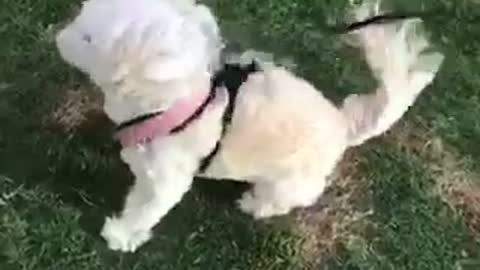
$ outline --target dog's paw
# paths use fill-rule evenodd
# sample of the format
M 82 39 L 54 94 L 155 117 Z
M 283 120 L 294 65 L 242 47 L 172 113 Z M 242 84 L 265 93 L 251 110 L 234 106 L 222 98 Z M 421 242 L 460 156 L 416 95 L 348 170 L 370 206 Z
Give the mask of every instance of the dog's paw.
M 256 197 L 250 192 L 245 192 L 240 200 L 237 201 L 240 209 L 244 212 L 252 215 L 256 219 L 260 219 L 267 218 L 275 216 L 287 214 L 290 209 L 285 207 L 280 207 L 273 202 L 263 200 L 260 198 Z
M 112 250 L 126 252 L 135 252 L 137 249 L 139 247 L 150 239 L 152 235 L 150 230 L 146 231 L 133 231 L 128 228 L 120 219 L 112 217 L 106 217 L 105 223 L 101 232 L 101 236 L 107 241 L 108 247 Z

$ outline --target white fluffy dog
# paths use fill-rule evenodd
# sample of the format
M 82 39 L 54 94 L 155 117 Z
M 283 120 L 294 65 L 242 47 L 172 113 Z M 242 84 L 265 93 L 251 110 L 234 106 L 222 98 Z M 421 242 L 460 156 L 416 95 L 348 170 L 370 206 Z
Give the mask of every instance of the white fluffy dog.
M 326 178 L 332 171 L 346 149 L 385 132 L 402 116 L 420 93 L 433 79 L 443 59 L 439 53 L 424 52 L 428 45 L 427 40 L 415 30 L 420 20 L 407 20 L 397 24 L 371 25 L 353 33 L 378 81 L 378 89 L 369 95 L 349 95 L 340 108 L 336 107 L 308 82 L 279 67 L 265 65 L 259 70 L 254 70 L 239 83 L 238 96 L 224 81 L 226 87 L 212 87 L 211 79 L 217 71 L 222 46 L 215 19 L 206 7 L 189 0 L 88 0 L 84 5 L 78 17 L 58 34 L 57 44 L 63 58 L 89 75 L 105 94 L 104 112 L 119 126 L 117 135 L 123 147 L 121 157 L 130 167 L 136 178 L 135 183 L 127 198 L 123 211 L 117 216 L 107 218 L 101 233 L 112 250 L 134 251 L 151 237 L 151 229 L 175 205 L 189 189 L 196 174 L 217 179 L 236 179 L 253 184 L 253 188 L 244 194 L 238 203 L 241 209 L 257 218 L 286 214 L 294 208 L 312 205 L 322 193 L 326 185 Z M 356 12 L 357 19 L 364 19 L 376 11 L 375 6 L 365 5 Z M 199 174 L 199 168 L 207 158 L 208 163 Z

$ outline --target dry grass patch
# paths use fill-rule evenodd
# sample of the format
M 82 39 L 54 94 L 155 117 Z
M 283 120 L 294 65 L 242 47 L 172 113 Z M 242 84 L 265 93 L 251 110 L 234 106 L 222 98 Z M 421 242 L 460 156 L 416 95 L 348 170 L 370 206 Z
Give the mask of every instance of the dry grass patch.
M 315 206 L 297 211 L 295 218 L 297 228 L 304 237 L 304 255 L 307 260 L 317 265 L 322 264 L 323 261 L 336 255 L 339 249 L 343 249 L 343 244 L 348 242 L 355 235 L 362 235 L 370 225 L 365 218 L 372 213 L 368 203 L 367 184 L 366 180 L 359 171 L 360 156 L 357 151 L 348 151 L 335 172 L 330 179 L 331 185 L 322 196 Z
M 71 137 L 77 133 L 82 134 L 86 132 L 96 132 L 96 129 L 101 129 L 101 125 L 107 125 L 109 122 L 102 110 L 102 97 L 96 90 L 79 87 L 66 90 L 63 95 L 59 98 L 59 102 L 55 108 L 43 120 L 44 124 Z
M 347 248 L 353 242 L 370 237 L 376 226 L 368 218 L 373 212 L 370 201 L 368 183 L 359 166 L 363 161 L 360 148 L 348 151 L 331 178 L 331 185 L 315 206 L 298 211 L 295 217 L 296 224 L 300 234 L 304 236 L 304 254 L 307 259 L 316 264 L 320 264 L 326 259 L 335 256 L 342 249 Z M 431 131 L 413 122 L 402 121 L 386 136 L 382 140 L 410 156 L 414 156 L 423 160 L 429 173 L 435 181 L 432 191 L 433 196 L 438 196 L 453 209 L 461 212 L 467 225 L 473 233 L 480 234 L 480 176 L 469 169 L 465 160 L 451 147 L 445 144 L 442 139 Z
M 428 172 L 435 181 L 433 193 L 439 197 L 452 208 L 461 211 L 465 219 L 467 226 L 475 233 L 480 234 L 480 175 L 468 168 L 467 162 L 454 148 L 447 145 L 437 136 L 432 132 L 418 125 L 405 122 L 400 123 L 392 132 L 392 136 L 387 137 L 388 141 L 397 146 L 400 150 L 419 157 L 425 161 Z

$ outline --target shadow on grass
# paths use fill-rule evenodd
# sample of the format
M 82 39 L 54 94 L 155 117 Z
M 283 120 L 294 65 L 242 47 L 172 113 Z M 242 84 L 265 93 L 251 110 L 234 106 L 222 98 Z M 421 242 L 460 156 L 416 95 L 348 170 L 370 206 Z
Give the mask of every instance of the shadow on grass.
M 98 234 L 106 215 L 121 209 L 124 197 L 132 182 L 132 176 L 128 169 L 118 158 L 118 147 L 108 138 L 109 134 L 91 137 L 83 132 L 82 137 L 66 140 L 66 136 L 49 132 L 31 133 L 15 132 L 12 128 L 11 132 L 18 139 L 2 148 L 0 171 L 15 181 L 15 185 L 33 189 L 40 187 L 45 188 L 58 195 L 59 203 L 69 206 L 80 214 L 78 221 L 81 228 L 91 236 L 87 243 L 95 246 L 104 266 L 115 265 L 121 269 L 130 269 L 135 266 L 141 269 L 150 269 L 146 266 L 161 263 L 166 267 L 161 269 L 192 269 L 188 266 L 197 265 L 211 269 L 227 269 L 223 267 L 237 264 L 241 266 L 253 263 L 252 257 L 257 257 L 267 265 L 280 252 L 274 239 L 283 239 L 288 242 L 291 236 L 286 228 L 271 230 L 271 226 L 254 223 L 252 219 L 242 214 L 234 207 L 234 201 L 247 186 L 236 183 L 199 179 L 195 181 L 192 189 L 177 206 L 165 217 L 157 228 L 155 238 L 136 254 L 126 255 L 109 252 Z M 267 239 L 273 240 L 262 248 L 276 250 L 267 255 L 256 254 L 259 248 L 266 243 Z M 35 216 L 28 218 L 29 222 L 42 223 L 49 215 Z M 45 202 L 50 211 L 59 211 L 58 206 Z M 289 264 L 291 259 L 285 258 L 284 263 Z M 63 230 L 61 226 L 55 229 Z

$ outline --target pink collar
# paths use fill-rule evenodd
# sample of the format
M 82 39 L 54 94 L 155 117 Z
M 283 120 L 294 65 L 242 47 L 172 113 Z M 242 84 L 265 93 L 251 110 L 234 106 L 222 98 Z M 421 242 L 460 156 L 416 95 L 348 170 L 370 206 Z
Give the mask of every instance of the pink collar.
M 137 123 L 119 129 L 116 133 L 116 137 L 124 148 L 148 143 L 154 139 L 165 137 L 174 132 L 183 129 L 189 122 L 193 120 L 203 111 L 210 101 L 211 99 L 215 97 L 215 90 L 210 91 L 198 91 L 188 98 L 181 99 L 175 102 L 172 107 L 165 111 L 157 114 L 154 114 L 146 119 Z

